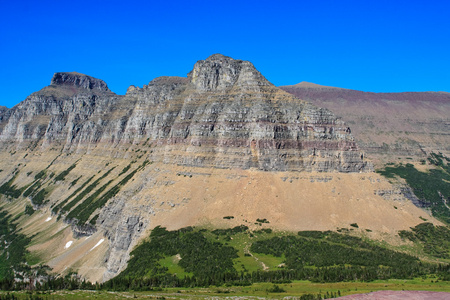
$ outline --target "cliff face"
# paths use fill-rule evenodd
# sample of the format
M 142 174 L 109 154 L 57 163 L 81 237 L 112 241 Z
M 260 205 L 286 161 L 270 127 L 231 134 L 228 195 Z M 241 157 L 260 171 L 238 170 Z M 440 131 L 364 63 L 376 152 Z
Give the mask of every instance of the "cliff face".
M 391 205 L 371 190 L 389 189 L 389 184 L 372 172 L 372 165 L 359 150 L 347 125 L 328 110 L 316 107 L 281 90 L 270 83 L 250 63 L 217 54 L 196 63 L 187 77 L 159 77 L 142 87 L 129 86 L 126 95 L 117 95 L 111 92 L 103 81 L 77 73 L 56 73 L 49 86 L 31 95 L 12 109 L 0 111 L 0 183 L 2 187 L 2 199 L 18 199 L 14 207 L 16 213 L 24 211 L 27 204 L 40 212 L 29 217 L 23 214 L 18 219 L 25 231 L 38 240 L 31 250 L 38 251 L 55 272 L 63 272 L 67 266 L 73 266 L 91 280 L 106 280 L 118 274 L 126 265 L 130 252 L 148 230 L 158 225 L 174 228 L 202 224 L 223 225 L 223 216 L 236 215 L 234 227 L 245 221 L 250 227 L 258 217 L 271 219 L 271 226 L 284 230 L 315 229 L 332 229 L 356 222 L 363 223 L 371 218 L 373 210 L 360 211 L 358 201 L 362 199 L 379 210 L 372 230 L 390 231 L 414 226 L 419 213 L 412 208 L 411 213 L 397 219 Z M 338 182 L 353 182 L 356 178 L 365 187 L 356 194 Z M 354 213 L 337 201 L 340 196 L 353 206 Z M 63 246 L 70 241 L 75 243 L 67 249 Z M 333 210 L 343 210 L 340 218 Z M 59 233 L 64 228 L 64 241 Z M 317 215 L 329 207 L 325 215 Z M 390 212 L 383 217 L 384 208 Z M 384 224 L 393 222 L 389 228 Z M 327 207 L 333 200 L 334 206 Z
M 1 106 L 0 107 L 0 117 L 1 119 L 4 115 L 9 109 L 7 107 Z
M 428 92 L 379 93 L 366 92 L 323 86 L 303 82 L 296 85 L 279 87 L 303 100 L 309 101 L 315 105 L 329 109 L 352 125 L 352 133 L 361 149 L 365 151 L 375 163 L 383 164 L 393 159 L 397 161 L 398 157 L 420 159 L 425 159 L 428 152 L 441 152 L 448 156 L 450 155 L 450 139 L 448 134 L 450 121 L 450 93 Z
M 39 147 L 43 149 L 50 147 L 58 147 L 65 151 L 88 151 L 98 147 L 115 152 L 132 144 L 143 142 L 157 146 L 151 159 L 180 165 L 225 168 L 256 168 L 262 170 L 328 171 L 351 172 L 370 171 L 371 167 L 360 153 L 348 127 L 328 110 L 319 108 L 295 98 L 275 87 L 262 76 L 250 62 L 237 60 L 217 54 L 203 61 L 197 62 L 187 78 L 167 77 L 157 78 L 142 88 L 130 87 L 125 97 L 112 94 L 103 81 L 77 73 L 55 73 L 50 86 L 29 96 L 26 100 L 11 110 L 10 116 L 1 121 L 3 128 L 0 139 L 6 145 L 13 143 L 13 147 Z
M 51 85 L 56 86 L 64 86 L 68 87 L 79 88 L 87 90 L 94 90 L 102 92 L 108 92 L 110 91 L 105 82 L 101 80 L 82 74 L 75 72 L 58 72 L 60 73 L 55 73 L 51 81 Z
M 0 133 L 3 129 L 3 125 L 7 122 L 5 122 L 9 117 L 9 109 L 7 107 L 1 106 L 0 107 Z
M 1 121 L 3 129 L 0 135 L 0 139 L 6 147 L 24 148 L 33 149 L 37 147 L 42 150 L 54 143 L 56 147 L 66 146 L 70 148 L 80 142 L 86 144 L 98 142 L 99 132 L 103 131 L 104 127 L 101 121 L 102 116 L 106 115 L 112 111 L 111 105 L 115 102 L 117 97 L 107 89 L 106 85 L 103 81 L 87 76 L 76 73 L 55 73 L 50 86 L 32 94 L 23 101 L 8 111 L 9 115 Z

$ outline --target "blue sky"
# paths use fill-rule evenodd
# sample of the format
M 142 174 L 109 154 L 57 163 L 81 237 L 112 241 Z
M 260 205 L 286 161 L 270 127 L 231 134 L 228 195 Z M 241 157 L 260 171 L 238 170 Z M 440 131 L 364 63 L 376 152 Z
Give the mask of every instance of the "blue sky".
M 54 72 L 75 71 L 105 80 L 111 90 L 123 95 L 129 85 L 143 86 L 156 77 L 165 75 L 184 76 L 191 70 L 195 62 L 216 53 L 251 61 L 266 78 L 277 86 L 307 81 L 319 84 L 375 92 L 430 91 L 450 91 L 450 1 L 344 1 L 131 1 L 14 1 L 0 0 L 0 105 L 11 107 L 23 100 L 30 94 L 48 85 Z

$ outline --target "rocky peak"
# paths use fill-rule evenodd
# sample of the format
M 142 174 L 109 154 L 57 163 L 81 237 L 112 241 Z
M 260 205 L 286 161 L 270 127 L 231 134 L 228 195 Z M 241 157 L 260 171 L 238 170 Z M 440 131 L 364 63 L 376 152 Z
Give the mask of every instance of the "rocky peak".
M 238 60 L 219 54 L 214 54 L 205 60 L 201 60 L 196 63 L 192 71 L 187 75 L 191 83 L 195 85 L 198 90 L 205 91 L 220 91 L 225 90 L 235 85 L 244 86 L 252 86 L 271 85 L 249 61 Z
M 3 119 L 7 116 L 6 115 L 9 110 L 8 108 L 4 106 L 0 106 L 0 122 L 4 120 Z
M 58 72 L 54 74 L 54 75 L 51 81 L 51 85 L 62 86 L 68 86 L 90 90 L 94 90 L 108 92 L 110 91 L 106 83 L 102 80 L 91 77 L 80 73 L 74 72 Z
M 184 77 L 168 76 L 161 76 L 163 77 L 158 77 L 152 80 L 148 85 L 144 85 L 142 88 L 132 85 L 128 87 L 126 95 L 140 95 L 147 98 L 149 101 L 149 94 L 153 94 L 153 97 L 158 94 L 159 96 L 159 91 L 168 91 L 173 90 L 181 86 L 185 86 L 188 82 L 188 78 Z

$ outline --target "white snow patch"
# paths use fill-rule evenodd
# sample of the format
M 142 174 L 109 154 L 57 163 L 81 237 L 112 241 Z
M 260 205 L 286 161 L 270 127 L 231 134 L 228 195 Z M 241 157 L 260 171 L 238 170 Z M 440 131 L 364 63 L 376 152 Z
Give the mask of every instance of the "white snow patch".
M 103 243 L 104 239 L 102 238 L 96 245 L 89 250 L 90 251 L 91 251 L 97 247 L 101 244 Z
M 69 248 L 72 244 L 73 242 L 74 241 L 71 241 L 67 242 L 64 248 L 65 249 Z
M 49 217 L 44 221 L 46 222 L 50 221 L 52 218 L 53 217 Z

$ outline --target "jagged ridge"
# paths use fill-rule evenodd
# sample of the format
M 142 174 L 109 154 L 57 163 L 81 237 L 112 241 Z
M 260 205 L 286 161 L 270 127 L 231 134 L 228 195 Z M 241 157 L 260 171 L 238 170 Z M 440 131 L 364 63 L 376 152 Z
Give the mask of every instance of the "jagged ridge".
M 106 83 L 102 80 L 91 77 L 80 73 L 74 72 L 59 72 L 55 73 L 51 81 L 51 85 L 62 86 L 70 86 L 78 88 L 81 88 L 89 90 L 110 91 Z
M 271 84 L 250 63 L 219 55 L 214 55 L 205 60 L 198 61 L 187 77 L 159 77 L 142 87 L 131 86 L 125 95 L 116 95 L 108 90 L 84 88 L 74 79 L 65 84 L 53 84 L 31 95 L 21 103 L 6 112 L 0 124 L 2 185 L 7 191 L 2 197 L 15 197 L 15 214 L 28 204 L 41 211 L 28 218 L 23 213 L 19 218 L 30 235 L 38 232 L 41 243 L 34 246 L 34 250 L 49 254 L 43 259 L 58 272 L 64 272 L 67 266 L 80 267 L 80 274 L 96 280 L 108 279 L 118 274 L 126 264 L 131 250 L 146 234 L 146 230 L 158 225 L 176 228 L 201 225 L 224 226 L 246 224 L 253 227 L 256 219 L 267 218 L 275 230 L 334 230 L 356 222 L 362 228 L 391 233 L 418 224 L 423 212 L 405 201 L 401 203 L 402 213 L 381 195 L 394 195 L 399 202 L 403 199 L 378 173 L 354 174 L 371 170 L 371 165 L 358 149 L 348 126 L 328 110 L 321 109 L 284 92 Z M 66 228 L 63 234 L 56 234 L 64 224 L 56 219 L 65 220 Z M 353 172 L 353 174 L 320 173 L 315 172 Z M 224 220 L 224 216 L 235 216 L 234 220 Z M 90 234 L 90 239 L 75 239 Z M 70 240 L 74 245 L 64 248 Z M 51 228 L 41 234 L 41 228 Z
M 18 142 L 18 147 L 27 147 L 32 143 L 41 147 L 60 147 L 66 151 L 82 151 L 99 147 L 115 152 L 131 143 L 135 144 L 146 140 L 158 146 L 151 159 L 182 165 L 227 168 L 257 168 L 263 170 L 277 170 L 357 172 L 371 170 L 371 166 L 364 159 L 345 124 L 328 110 L 317 108 L 306 102 L 297 99 L 275 87 L 262 76 L 250 62 L 215 54 L 206 59 L 197 62 L 187 78 L 168 77 L 158 78 L 142 88 L 130 87 L 125 97 L 112 94 L 103 81 L 77 73 L 56 73 L 51 82 L 51 86 L 33 94 L 12 110 L 8 119 L 1 121 L 4 128 L 0 135 L 2 141 Z M 69 93 L 65 87 L 81 88 Z

